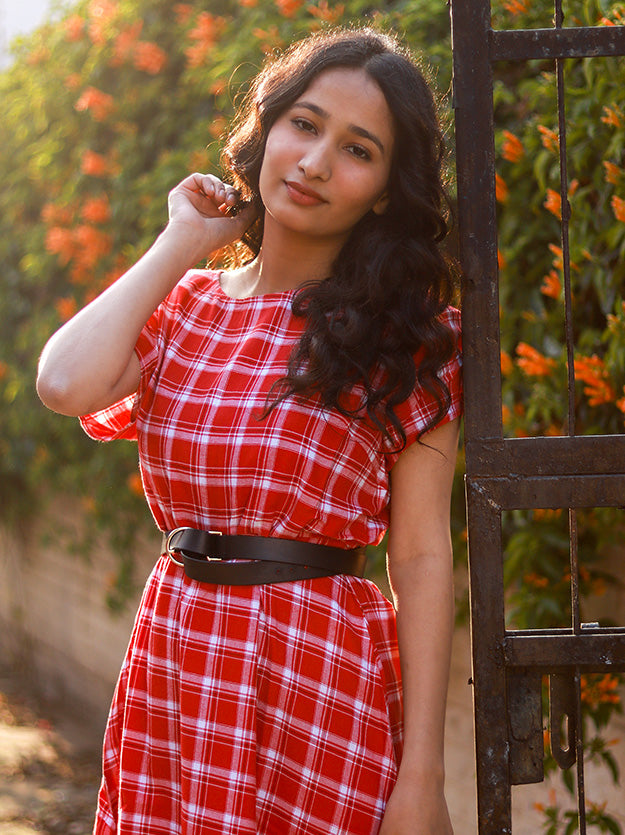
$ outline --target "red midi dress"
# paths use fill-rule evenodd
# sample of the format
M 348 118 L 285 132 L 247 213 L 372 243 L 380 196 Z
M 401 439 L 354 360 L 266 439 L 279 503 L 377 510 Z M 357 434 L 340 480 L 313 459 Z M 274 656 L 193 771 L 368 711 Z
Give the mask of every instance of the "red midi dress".
M 401 687 L 394 610 L 371 581 L 346 575 L 259 586 L 221 586 L 189 580 L 181 569 L 162 554 L 147 581 L 113 700 L 104 742 L 103 771 L 95 829 L 96 835 L 374 835 L 396 777 L 402 742 Z M 299 539 L 346 548 L 379 542 L 389 523 L 389 473 L 398 453 L 385 453 L 380 432 L 368 424 L 320 407 L 314 399 L 286 398 L 267 416 L 261 417 L 269 387 L 285 373 L 288 358 L 304 327 L 291 311 L 292 291 L 234 300 L 222 292 L 216 272 L 195 270 L 184 277 L 147 323 L 135 347 L 142 367 L 138 393 L 80 421 L 93 439 L 137 439 L 145 494 L 158 527 L 163 531 L 183 526 L 240 534 Z M 410 443 L 436 408 L 430 396 L 419 389 L 397 410 Z M 453 398 L 444 422 L 462 410 L 459 353 L 441 370 Z M 457 332 L 460 314 L 450 307 L 444 317 Z

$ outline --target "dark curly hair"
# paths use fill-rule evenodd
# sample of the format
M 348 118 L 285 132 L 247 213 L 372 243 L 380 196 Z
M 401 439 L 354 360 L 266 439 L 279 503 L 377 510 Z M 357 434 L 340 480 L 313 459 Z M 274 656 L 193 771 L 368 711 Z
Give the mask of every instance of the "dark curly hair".
M 380 86 L 394 119 L 395 139 L 388 191 L 390 199 L 384 215 L 370 212 L 358 222 L 336 258 L 326 279 L 305 284 L 297 290 L 292 302 L 294 314 L 306 318 L 305 331 L 290 358 L 287 374 L 271 390 L 267 412 L 287 396 L 318 394 L 323 407 L 334 408 L 351 417 L 368 417 L 382 432 L 387 443 L 401 449 L 407 440 L 394 408 L 408 398 L 417 382 L 434 397 L 439 409 L 423 432 L 437 424 L 449 409 L 450 393 L 437 373 L 455 352 L 455 336 L 439 318 L 454 296 L 454 272 L 440 245 L 447 232 L 447 200 L 442 174 L 444 143 L 433 95 L 413 57 L 394 37 L 368 28 L 334 30 L 308 37 L 269 62 L 251 85 L 223 152 L 223 163 L 243 197 L 256 203 L 260 215 L 243 240 L 254 257 L 262 242 L 264 209 L 259 192 L 259 180 L 267 136 L 277 118 L 302 95 L 316 75 L 333 68 L 361 68 Z M 365 396 L 355 405 L 348 396 L 359 383 Z

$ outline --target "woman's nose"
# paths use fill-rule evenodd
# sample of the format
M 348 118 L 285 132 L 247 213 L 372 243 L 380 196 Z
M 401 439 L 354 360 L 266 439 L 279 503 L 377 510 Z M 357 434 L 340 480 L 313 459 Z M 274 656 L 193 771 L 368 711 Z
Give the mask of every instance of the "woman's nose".
M 328 150 L 323 143 L 320 142 L 308 147 L 302 155 L 298 164 L 305 178 L 310 180 L 315 179 L 319 179 L 323 181 L 327 181 L 331 174 L 331 156 Z

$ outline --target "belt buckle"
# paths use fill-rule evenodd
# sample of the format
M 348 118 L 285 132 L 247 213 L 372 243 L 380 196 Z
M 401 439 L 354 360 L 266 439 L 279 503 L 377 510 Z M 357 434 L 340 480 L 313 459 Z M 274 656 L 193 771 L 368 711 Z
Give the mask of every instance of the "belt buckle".
M 176 549 L 171 544 L 174 537 L 183 531 L 190 530 L 196 530 L 189 526 L 182 526 L 170 531 L 166 539 L 165 546 L 165 552 L 173 563 L 184 568 L 184 562 L 181 561 L 175 558 L 174 553 L 177 553 Z M 209 535 L 221 536 L 224 534 L 220 531 L 208 530 Z M 211 561 L 219 558 L 211 558 L 207 556 L 207 561 Z

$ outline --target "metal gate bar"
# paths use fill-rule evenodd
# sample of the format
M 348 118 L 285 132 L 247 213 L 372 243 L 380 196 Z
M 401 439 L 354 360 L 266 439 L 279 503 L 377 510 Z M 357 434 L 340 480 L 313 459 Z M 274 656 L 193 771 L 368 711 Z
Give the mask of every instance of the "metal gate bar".
M 466 279 L 463 315 L 465 366 L 465 414 L 466 474 L 479 832 L 483 835 L 511 834 L 511 784 L 542 780 L 541 675 L 550 675 L 552 745 L 554 756 L 564 768 L 577 761 L 580 833 L 586 832 L 580 680 L 582 672 L 625 671 L 625 628 L 591 628 L 580 621 L 576 529 L 576 507 L 623 506 L 625 495 L 625 435 L 575 437 L 573 345 L 570 325 L 567 342 L 570 368 L 568 386 L 569 414 L 568 437 L 504 439 L 501 415 L 501 387 L 492 64 L 497 61 L 555 60 L 559 103 L 563 254 L 566 292 L 565 315 L 571 321 L 570 277 L 568 267 L 568 216 L 563 68 L 564 58 L 625 55 L 625 27 L 596 27 L 562 28 L 562 0 L 556 0 L 554 29 L 492 31 L 489 0 L 451 0 L 460 252 Z M 571 628 L 549 630 L 505 630 L 501 512 L 512 508 L 566 508 L 570 509 Z M 568 739 L 560 739 L 561 717 L 568 717 Z

